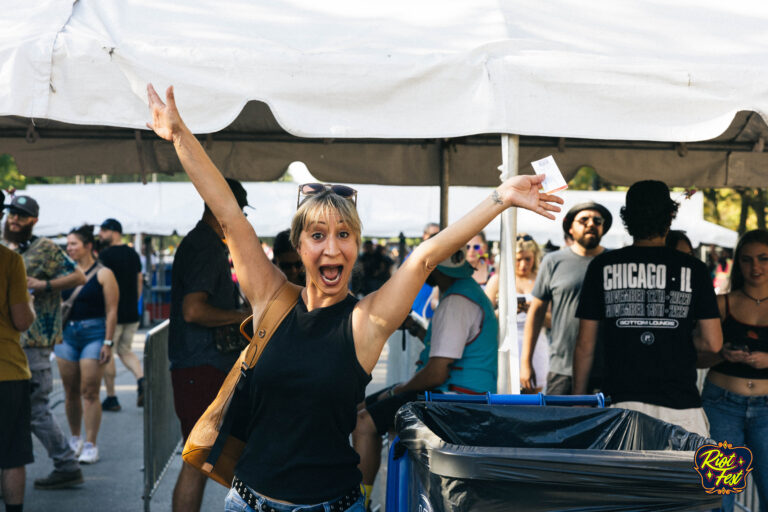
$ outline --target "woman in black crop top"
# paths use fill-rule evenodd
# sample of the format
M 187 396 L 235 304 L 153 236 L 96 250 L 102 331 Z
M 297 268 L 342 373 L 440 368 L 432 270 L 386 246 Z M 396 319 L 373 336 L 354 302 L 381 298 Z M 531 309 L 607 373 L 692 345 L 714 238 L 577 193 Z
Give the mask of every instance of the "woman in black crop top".
M 721 359 L 709 370 L 702 396 L 703 406 L 710 422 L 710 435 L 717 441 L 727 441 L 734 446 L 747 446 L 753 453 L 753 478 L 757 485 L 762 510 L 768 510 L 768 231 L 754 230 L 743 235 L 736 248 L 734 261 L 731 268 L 731 292 L 718 296 L 723 329 L 724 346 L 720 355 Z M 732 494 L 723 499 L 724 510 L 733 510 L 734 500 Z
M 99 393 L 104 367 L 111 357 L 112 337 L 116 326 L 119 295 L 118 285 L 111 270 L 98 264 L 93 253 L 93 226 L 83 226 L 72 231 L 67 238 L 67 252 L 86 276 L 87 282 L 79 289 L 67 290 L 62 293 L 62 298 L 65 302 L 77 292 L 64 326 L 63 343 L 54 347 L 65 393 L 65 405 L 67 418 L 71 432 L 70 445 L 81 463 L 96 463 L 99 459 L 97 440 L 102 411 L 99 399 Z M 83 422 L 86 436 L 81 436 Z
M 420 245 L 382 287 L 358 301 L 349 295 L 349 279 L 360 249 L 361 225 L 356 209 L 356 190 L 340 185 L 310 184 L 299 186 L 298 209 L 291 223 L 291 241 L 298 252 L 306 272 L 306 285 L 297 304 L 284 320 L 248 379 L 251 393 L 246 447 L 235 470 L 235 485 L 226 499 L 232 510 L 253 510 L 242 499 L 281 511 L 292 510 L 300 504 L 315 504 L 310 510 L 323 510 L 323 502 L 333 510 L 361 510 L 359 459 L 347 441 L 356 423 L 357 405 L 364 397 L 364 388 L 389 336 L 403 323 L 418 292 L 437 263 L 453 255 L 497 215 L 510 206 L 524 207 L 553 220 L 560 198 L 538 192 L 542 177 L 518 176 L 504 182 L 492 194 L 458 222 Z M 184 124 L 176 110 L 172 87 L 166 93 L 166 106 L 150 84 L 148 91 L 152 122 L 149 126 L 162 138 L 173 141 L 178 156 L 189 177 L 217 219 L 225 235 L 242 291 L 253 307 L 254 318 L 259 318 L 262 310 L 286 279 L 283 273 L 267 259 L 258 238 L 221 175 L 191 131 Z

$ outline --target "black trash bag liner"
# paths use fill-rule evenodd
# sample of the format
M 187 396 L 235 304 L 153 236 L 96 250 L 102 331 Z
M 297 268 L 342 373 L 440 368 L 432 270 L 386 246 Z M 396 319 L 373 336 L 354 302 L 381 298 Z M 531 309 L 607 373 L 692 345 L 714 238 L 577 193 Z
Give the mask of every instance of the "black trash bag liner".
M 721 496 L 706 494 L 694 466 L 695 449 L 714 441 L 635 411 L 613 408 L 609 409 L 413 402 L 400 409 L 396 417 L 396 429 L 400 439 L 394 453 L 411 458 L 410 494 L 421 492 L 424 496 L 411 495 L 411 503 L 423 503 L 427 497 L 432 511 L 460 512 L 471 511 L 654 511 L 709 510 L 720 506 Z

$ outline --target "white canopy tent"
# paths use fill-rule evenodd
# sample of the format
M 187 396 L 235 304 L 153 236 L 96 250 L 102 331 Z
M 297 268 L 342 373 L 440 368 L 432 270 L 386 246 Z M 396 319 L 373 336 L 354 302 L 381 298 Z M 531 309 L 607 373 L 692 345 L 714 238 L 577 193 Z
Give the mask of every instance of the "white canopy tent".
M 34 197 L 41 205 L 41 215 L 34 232 L 44 236 L 60 235 L 83 223 L 99 225 L 106 218 L 113 217 L 120 220 L 126 233 L 145 233 L 163 235 L 186 234 L 200 218 L 203 202 L 190 182 L 159 182 L 146 185 L 132 183 L 84 185 L 32 185 L 22 192 Z M 420 237 L 425 224 L 439 217 L 440 192 L 438 187 L 401 187 L 374 185 L 352 185 L 358 190 L 359 210 L 363 224 L 363 235 L 369 237 L 393 237 L 402 232 L 408 237 Z M 517 230 L 531 235 L 542 245 L 548 240 L 557 245 L 562 244 L 562 217 L 571 206 L 592 199 L 607 207 L 614 217 L 613 226 L 602 241 L 606 247 L 617 248 L 632 242 L 622 225 L 618 212 L 624 203 L 624 192 L 566 191 L 561 194 L 566 203 L 554 223 L 545 221 L 530 212 L 519 212 Z M 288 227 L 296 205 L 296 184 L 287 182 L 245 182 L 252 208 L 247 209 L 249 220 L 261 236 L 271 236 Z M 680 209 L 672 228 L 685 230 L 696 246 L 701 243 L 732 247 L 736 244 L 737 232 L 703 220 L 703 196 L 695 193 L 690 199 L 682 199 L 681 194 L 673 193 L 671 197 L 680 202 Z M 489 194 L 491 189 L 480 187 L 452 187 L 450 197 L 450 220 L 454 221 Z M 496 219 L 486 230 L 489 240 L 499 240 L 500 220 Z
M 13 154 L 23 172 L 30 176 L 181 171 L 171 147 L 143 130 L 147 119 L 145 85 L 151 81 L 161 90 L 173 82 L 187 124 L 203 135 L 213 159 L 226 174 L 244 180 L 274 181 L 294 159 L 305 162 L 320 180 L 358 183 L 492 186 L 498 180 L 498 133 L 520 134 L 519 166 L 553 153 L 568 177 L 587 163 L 612 183 L 624 184 L 638 176 L 663 179 L 674 185 L 719 186 L 768 184 L 764 143 L 768 129 L 761 115 L 768 111 L 768 68 L 759 64 L 768 60 L 768 4 L 757 1 L 731 2 L 679 0 L 662 4 L 633 0 L 602 2 L 512 0 L 351 2 L 346 0 L 261 2 L 231 0 L 213 5 L 205 1 L 40 0 L 31 4 L 4 0 L 0 30 L 0 151 Z
M 768 131 L 764 120 L 768 107 L 768 36 L 768 3 L 677 0 L 663 4 L 632 0 L 584 3 L 573 0 L 480 0 L 473 2 L 369 2 L 291 0 L 255 3 L 249 0 L 205 1 L 42 0 L 33 4 L 4 0 L 0 30 L 0 151 L 13 154 L 24 173 L 35 175 L 123 172 L 172 172 L 180 169 L 170 146 L 141 131 L 147 118 L 145 84 L 176 85 L 179 105 L 192 131 L 209 134 L 227 127 L 226 136 L 205 138 L 212 157 L 228 176 L 275 180 L 291 160 L 305 161 L 318 178 L 331 181 L 434 185 L 493 185 L 499 160 L 505 177 L 516 173 L 532 160 L 554 153 L 568 177 L 581 165 L 590 164 L 615 184 L 653 177 L 678 185 L 718 186 L 766 184 L 764 141 Z M 516 336 L 504 290 L 514 285 L 512 276 L 502 282 L 502 336 Z M 515 237 L 513 210 L 505 216 L 507 247 Z M 503 138 L 500 159 L 496 137 L 481 134 L 518 134 Z M 510 266 L 512 254 L 506 253 L 501 271 Z

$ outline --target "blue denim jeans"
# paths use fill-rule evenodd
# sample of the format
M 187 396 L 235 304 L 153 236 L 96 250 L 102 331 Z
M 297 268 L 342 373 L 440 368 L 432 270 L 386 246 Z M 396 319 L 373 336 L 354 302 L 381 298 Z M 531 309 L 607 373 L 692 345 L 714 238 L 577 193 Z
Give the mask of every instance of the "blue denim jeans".
M 106 327 L 104 318 L 89 319 L 69 321 L 64 325 L 63 339 L 63 343 L 55 345 L 54 350 L 57 357 L 71 361 L 76 362 L 82 359 L 99 359 L 101 350 L 105 337 Z
M 271 500 L 254 492 L 259 501 L 259 505 L 265 510 L 273 509 L 278 512 L 301 512 L 314 507 L 322 506 L 325 511 L 330 511 L 330 505 L 328 502 L 310 505 L 304 504 L 293 504 L 289 505 Z M 251 507 L 245 502 L 234 488 L 231 488 L 225 500 L 225 512 L 257 512 L 260 510 Z M 364 499 L 362 496 L 344 512 L 365 512 L 364 505 Z
M 751 474 L 758 490 L 761 512 L 768 510 L 768 395 L 749 397 L 730 392 L 707 381 L 702 392 L 703 407 L 710 423 L 710 437 L 719 442 L 726 440 L 734 446 L 747 446 L 753 454 L 753 470 Z M 731 512 L 734 508 L 734 494 L 724 497 L 722 511 Z

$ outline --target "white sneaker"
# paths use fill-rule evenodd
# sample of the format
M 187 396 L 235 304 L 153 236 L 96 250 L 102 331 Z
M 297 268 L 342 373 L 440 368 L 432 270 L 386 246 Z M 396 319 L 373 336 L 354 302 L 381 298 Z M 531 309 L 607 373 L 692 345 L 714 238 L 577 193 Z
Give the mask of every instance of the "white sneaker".
M 87 464 L 91 464 L 95 463 L 99 460 L 99 456 L 98 449 L 94 444 L 89 442 L 85 442 L 82 448 L 82 452 L 77 460 L 81 463 Z
M 73 451 L 76 457 L 80 456 L 83 448 L 83 439 L 79 436 L 71 436 L 69 440 L 69 446 Z

